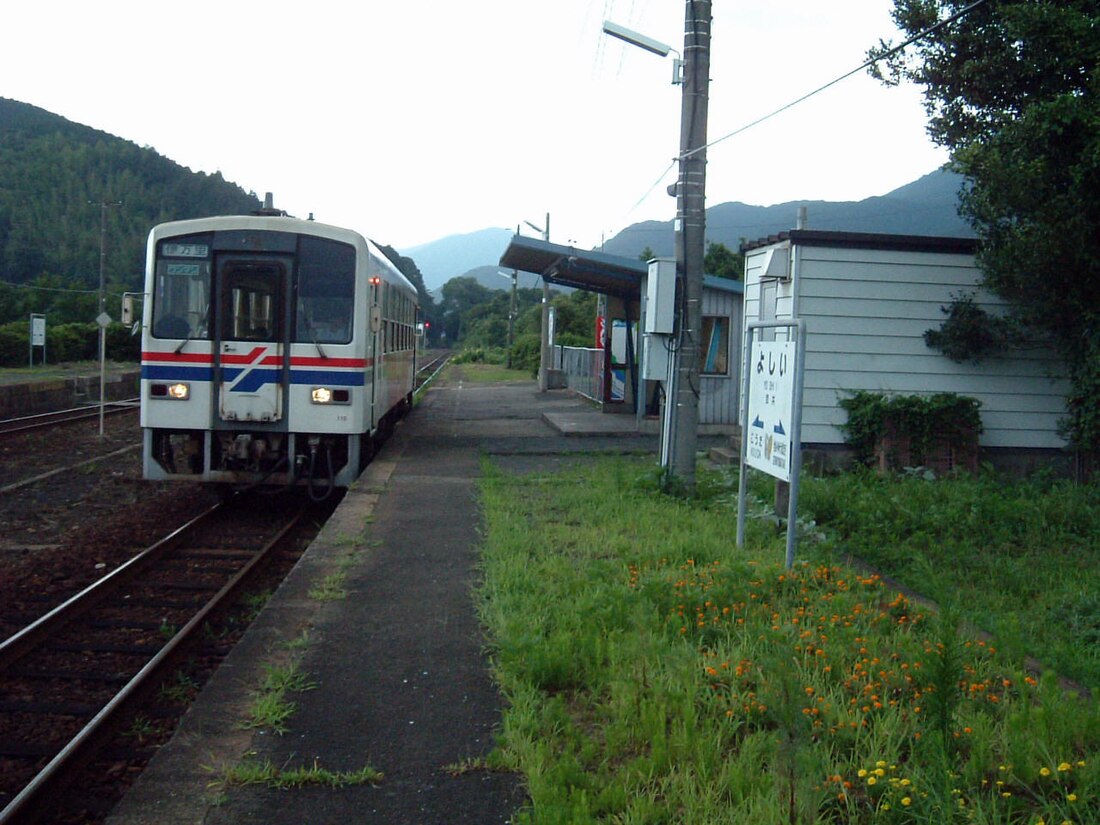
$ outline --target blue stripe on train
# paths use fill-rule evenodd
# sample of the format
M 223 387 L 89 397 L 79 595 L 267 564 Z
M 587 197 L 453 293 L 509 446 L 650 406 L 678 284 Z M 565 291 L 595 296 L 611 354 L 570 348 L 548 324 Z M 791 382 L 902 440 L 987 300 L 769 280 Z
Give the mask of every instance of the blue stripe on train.
M 289 383 L 297 385 L 318 385 L 356 387 L 365 385 L 365 373 L 361 371 L 336 371 L 291 369 Z M 143 379 L 163 381 L 185 381 L 208 382 L 213 379 L 213 370 L 209 367 L 164 366 L 144 365 L 141 374 Z M 230 391 L 237 392 L 256 392 L 265 384 L 278 382 L 280 369 L 253 369 Z M 238 378 L 244 370 L 240 368 L 223 368 L 223 381 L 231 383 Z

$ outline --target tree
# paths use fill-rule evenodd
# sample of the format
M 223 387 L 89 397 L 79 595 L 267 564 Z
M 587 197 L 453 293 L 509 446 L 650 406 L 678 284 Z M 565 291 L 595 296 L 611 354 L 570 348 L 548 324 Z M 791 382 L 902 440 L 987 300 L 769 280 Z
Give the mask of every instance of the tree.
M 469 320 L 468 313 L 475 308 L 488 302 L 492 296 L 492 291 L 479 283 L 474 277 L 463 276 L 451 279 L 444 284 L 441 290 L 442 296 L 441 308 L 442 316 L 441 321 L 448 345 L 455 345 L 466 332 L 463 326 L 465 321 Z
M 1028 328 L 1049 336 L 1065 359 L 1072 384 L 1065 430 L 1072 443 L 1084 449 L 1100 449 L 1100 231 L 1100 72 L 1100 4 L 1095 0 L 1061 0 L 1057 3 L 1034 0 L 986 0 L 896 55 L 887 56 L 892 44 L 883 42 L 870 56 L 885 57 L 876 73 L 888 83 L 910 80 L 923 86 L 931 138 L 951 151 L 951 165 L 968 179 L 961 201 L 961 213 L 971 221 L 979 241 L 978 260 L 986 287 L 1010 301 L 1014 316 Z M 967 0 L 895 0 L 894 19 L 901 30 L 913 37 L 972 4 Z
M 704 258 L 704 270 L 706 274 L 733 280 L 742 280 L 744 269 L 744 255 L 739 252 L 734 252 L 722 243 L 708 243 L 706 254 Z

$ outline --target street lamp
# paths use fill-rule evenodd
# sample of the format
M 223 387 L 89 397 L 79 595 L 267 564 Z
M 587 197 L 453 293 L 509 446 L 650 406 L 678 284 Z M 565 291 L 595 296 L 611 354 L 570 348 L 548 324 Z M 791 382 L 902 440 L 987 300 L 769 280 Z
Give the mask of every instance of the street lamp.
M 550 366 L 549 326 L 550 291 L 549 283 L 543 274 L 543 293 L 541 319 L 541 335 L 540 364 L 538 381 L 539 385 L 539 392 L 546 392 L 549 386 L 548 377 Z M 530 221 L 524 220 L 523 223 L 543 235 L 543 240 L 549 243 L 550 235 L 550 214 L 546 213 L 544 227 L 540 227 Z
M 682 277 L 683 286 L 673 392 L 666 398 L 669 426 L 667 474 L 678 478 L 687 489 L 694 488 L 698 415 L 699 353 L 702 319 L 701 307 L 705 237 L 705 198 L 706 134 L 709 91 L 711 0 L 685 0 L 684 72 L 674 71 L 674 81 L 682 84 L 681 128 L 678 181 L 675 188 L 677 207 L 674 242 L 678 277 Z M 661 56 L 666 56 L 671 48 L 660 42 L 605 20 L 603 32 Z
M 506 367 L 512 369 L 512 361 L 514 337 L 514 323 L 516 312 L 517 284 L 518 278 L 518 269 L 513 269 L 511 273 L 502 272 L 498 270 L 497 274 L 511 280 L 511 294 L 510 309 L 508 318 L 507 357 Z
M 602 27 L 602 32 L 662 57 L 666 57 L 671 51 L 677 55 L 673 63 L 673 78 L 672 83 L 675 85 L 683 83 L 683 62 L 678 53 L 668 45 L 608 20 L 605 20 Z

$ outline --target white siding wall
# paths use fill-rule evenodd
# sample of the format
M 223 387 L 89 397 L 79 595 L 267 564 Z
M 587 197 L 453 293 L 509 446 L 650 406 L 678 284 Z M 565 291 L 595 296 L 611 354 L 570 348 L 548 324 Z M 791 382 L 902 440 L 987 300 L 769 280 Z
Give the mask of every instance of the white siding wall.
M 843 443 L 842 425 L 847 415 L 836 403 L 850 391 L 867 390 L 902 394 L 952 392 L 980 399 L 983 426 L 982 445 L 992 447 L 1061 448 L 1065 443 L 1057 434 L 1057 422 L 1064 414 L 1064 400 L 1068 387 L 1061 365 L 1051 352 L 1042 349 L 1008 351 L 1003 357 L 986 358 L 979 364 L 957 364 L 924 344 L 924 331 L 939 327 L 946 317 L 941 310 L 960 292 L 973 292 L 980 275 L 970 255 L 807 246 L 797 245 L 794 253 L 793 280 L 780 284 L 777 317 L 789 317 L 794 307 L 808 326 L 802 438 L 805 443 L 830 444 Z M 759 249 L 746 260 L 745 318 L 756 318 L 762 257 Z M 1000 303 L 987 293 L 978 292 L 978 302 L 993 310 Z

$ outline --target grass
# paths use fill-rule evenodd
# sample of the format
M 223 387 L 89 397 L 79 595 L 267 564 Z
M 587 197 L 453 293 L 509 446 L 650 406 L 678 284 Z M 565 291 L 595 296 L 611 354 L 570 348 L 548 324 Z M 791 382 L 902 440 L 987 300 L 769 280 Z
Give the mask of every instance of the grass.
M 465 381 L 483 383 L 495 383 L 524 381 L 529 382 L 533 380 L 529 370 L 509 369 L 498 364 L 466 362 L 461 364 L 449 365 L 447 375 L 451 376 L 458 370 Z
M 383 778 L 383 774 L 368 766 L 352 771 L 334 771 L 320 767 L 317 761 L 307 767 L 276 767 L 268 760 L 247 759 L 225 770 L 216 784 L 222 787 L 232 786 L 259 785 L 281 790 L 311 787 L 339 788 L 367 784 L 378 784 Z
M 803 513 L 808 521 L 820 508 L 816 542 L 802 542 L 802 559 L 791 572 L 782 568 L 783 536 L 761 509 L 750 519 L 745 549 L 734 547 L 735 494 L 721 476 L 700 476 L 700 496 L 690 500 L 660 495 L 649 462 L 607 458 L 549 476 L 506 476 L 486 461 L 482 490 L 487 526 L 478 607 L 490 634 L 494 672 L 508 704 L 493 762 L 524 774 L 531 802 L 515 821 L 546 823 L 766 822 L 770 823 L 1083 823 L 1100 821 L 1100 706 L 1065 691 L 1052 671 L 1038 677 L 1025 666 L 1024 653 L 1073 634 L 1032 626 L 1029 612 L 1013 623 L 997 611 L 1018 598 L 994 565 L 968 566 L 964 559 L 987 550 L 986 537 L 1014 529 L 1021 569 L 1045 554 L 1041 543 L 1054 540 L 1053 526 L 988 527 L 942 552 L 959 557 L 945 570 L 934 552 L 921 565 L 895 543 L 905 538 L 890 510 L 902 506 L 936 521 L 940 533 L 920 539 L 928 546 L 943 544 L 954 531 L 918 491 L 898 481 L 892 506 L 873 479 L 835 480 L 837 492 L 803 487 Z M 980 527 L 1036 497 L 1052 496 L 1028 511 L 1062 524 L 1068 537 L 1090 523 L 1091 499 L 1065 501 L 1067 490 L 1056 485 L 1022 491 L 984 479 L 976 491 L 942 489 L 959 529 Z M 839 552 L 862 553 L 865 541 L 943 599 L 939 612 L 923 609 L 873 575 L 839 563 Z M 965 627 L 1001 615 L 1008 643 L 984 641 Z M 1084 591 L 1075 546 L 1043 562 L 1040 576 L 1053 576 L 1059 557 Z M 877 522 L 878 538 L 862 538 Z
M 968 620 L 998 636 L 1002 644 L 1023 645 L 1024 652 L 1093 689 L 1100 689 L 1100 487 L 1042 478 L 1008 485 L 990 474 L 928 482 L 916 476 L 882 478 L 866 472 L 803 482 L 802 503 L 835 538 L 835 547 L 893 576 L 901 583 L 937 599 L 950 593 L 967 606 Z
M 263 665 L 264 675 L 258 688 L 254 693 L 248 716 L 241 724 L 242 729 L 255 729 L 270 730 L 281 735 L 289 730 L 287 723 L 297 710 L 297 705 L 289 698 L 288 694 L 299 693 L 314 689 L 317 685 L 294 663 L 282 666 L 269 664 Z
M 319 601 L 337 601 L 348 597 L 345 587 L 347 576 L 346 572 L 340 571 L 324 576 L 316 585 L 309 589 L 307 595 L 312 599 Z
M 38 362 L 41 356 L 40 351 L 35 351 L 36 366 L 0 367 L 0 385 L 6 384 L 45 381 L 56 379 L 64 379 L 73 377 L 98 376 L 100 367 L 98 360 L 57 363 L 50 362 L 44 365 Z M 106 367 L 108 374 L 113 375 L 119 372 L 137 370 L 140 364 L 132 363 L 108 361 Z

